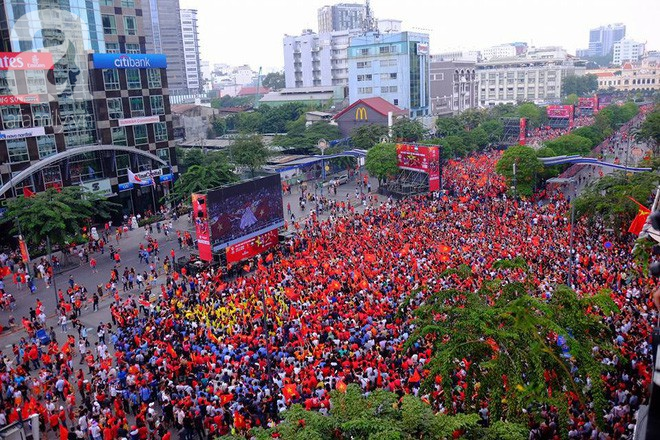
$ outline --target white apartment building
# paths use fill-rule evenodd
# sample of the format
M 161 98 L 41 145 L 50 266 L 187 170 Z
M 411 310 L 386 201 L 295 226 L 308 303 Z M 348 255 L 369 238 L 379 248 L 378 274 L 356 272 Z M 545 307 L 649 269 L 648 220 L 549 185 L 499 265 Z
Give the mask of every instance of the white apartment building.
M 637 62 L 644 55 L 645 47 L 645 43 L 641 43 L 630 39 L 625 38 L 613 44 L 613 65 L 621 65 L 626 62 Z
M 510 44 L 499 45 L 490 47 L 482 50 L 481 53 L 482 60 L 487 61 L 492 59 L 507 58 L 515 57 L 517 55 L 517 51 L 515 46 Z
M 586 70 L 586 62 L 568 57 L 563 58 L 545 59 L 519 58 L 487 61 L 477 64 L 478 98 L 478 104 L 482 107 L 494 106 L 498 104 L 528 102 L 541 103 L 560 100 L 562 95 L 561 88 L 563 78 L 569 75 L 584 75 Z
M 316 87 L 323 86 L 348 86 L 348 48 L 351 35 L 356 35 L 360 31 L 340 31 L 317 34 L 309 30 L 304 30 L 301 36 L 285 36 L 283 42 L 286 88 Z
M 180 12 L 183 48 L 184 62 L 187 87 L 190 90 L 201 90 L 203 86 L 199 48 L 199 42 L 197 24 L 197 10 L 193 9 L 181 9 Z

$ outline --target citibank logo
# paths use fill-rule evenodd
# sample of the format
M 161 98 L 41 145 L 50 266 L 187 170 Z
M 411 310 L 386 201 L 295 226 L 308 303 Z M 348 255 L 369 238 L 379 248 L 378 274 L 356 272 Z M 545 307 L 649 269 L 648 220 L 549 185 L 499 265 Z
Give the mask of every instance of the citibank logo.
M 132 58 L 125 55 L 123 55 L 115 59 L 114 63 L 115 67 L 120 68 L 147 68 L 151 67 L 151 60 L 147 58 Z
M 355 121 L 362 121 L 362 120 L 366 121 L 368 120 L 367 109 L 364 107 L 357 107 L 355 111 Z

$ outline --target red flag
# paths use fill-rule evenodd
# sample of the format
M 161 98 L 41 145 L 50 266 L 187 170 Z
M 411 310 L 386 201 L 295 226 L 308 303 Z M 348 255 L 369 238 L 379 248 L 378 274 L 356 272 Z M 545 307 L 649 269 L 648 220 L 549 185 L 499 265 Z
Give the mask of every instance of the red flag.
M 36 194 L 27 187 L 25 185 L 23 188 L 23 194 L 25 198 L 30 198 L 34 196 Z
M 282 393 L 288 402 L 291 398 L 297 395 L 296 385 L 294 384 L 286 384 L 282 389 Z
M 67 440 L 68 438 L 68 431 L 66 427 L 64 425 L 60 424 L 59 427 L 60 440 Z
M 632 222 L 628 230 L 628 232 L 638 235 L 640 234 L 646 222 L 649 215 L 650 215 L 651 211 L 644 207 L 640 207 L 637 215 Z
M 421 377 L 417 369 L 416 368 L 412 376 L 410 377 L 409 382 L 412 383 L 418 383 L 421 381 Z
M 336 389 L 341 392 L 344 393 L 346 392 L 347 386 L 343 381 L 340 381 L 336 383 Z
M 377 257 L 376 256 L 375 254 L 365 254 L 364 259 L 369 262 L 375 262 Z
M 273 255 L 274 254 L 270 253 L 265 257 L 265 261 L 269 263 L 273 261 Z

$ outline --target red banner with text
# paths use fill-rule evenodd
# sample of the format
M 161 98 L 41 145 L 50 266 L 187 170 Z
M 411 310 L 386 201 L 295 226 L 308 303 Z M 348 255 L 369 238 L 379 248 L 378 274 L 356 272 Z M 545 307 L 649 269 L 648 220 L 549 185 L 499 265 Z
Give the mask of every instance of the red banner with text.
M 440 188 L 440 151 L 438 146 L 428 146 L 405 144 L 396 144 L 398 168 L 422 172 L 428 174 L 429 178 L 429 191 L 438 191 Z
M 232 263 L 256 256 L 257 255 L 264 252 L 278 244 L 278 229 L 276 228 L 239 243 L 227 247 L 226 254 L 227 262 Z
M 200 259 L 208 262 L 212 261 L 212 253 L 211 249 L 207 210 L 206 195 L 200 194 L 192 194 L 192 203 L 193 215 L 195 223 L 196 234 Z
M 526 134 L 527 126 L 526 128 L 527 123 L 527 119 L 525 118 L 521 118 L 520 121 L 519 130 L 520 128 L 519 135 L 519 145 L 525 145 L 526 143 Z

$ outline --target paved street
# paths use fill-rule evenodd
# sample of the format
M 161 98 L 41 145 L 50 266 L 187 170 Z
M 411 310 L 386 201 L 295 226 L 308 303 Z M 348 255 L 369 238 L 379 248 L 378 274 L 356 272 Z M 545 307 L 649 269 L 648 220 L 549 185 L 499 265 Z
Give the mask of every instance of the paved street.
M 30 308 L 35 307 L 37 299 L 41 300 L 45 307 L 48 328 L 55 327 L 58 337 L 65 334 L 57 327 L 56 305 L 56 291 L 54 287 L 46 288 L 44 280 L 38 279 L 34 282 L 38 290 L 30 295 L 28 287 L 18 290 L 9 276 L 4 279 L 6 290 L 16 298 L 15 311 L 0 310 L 0 325 L 7 326 L 11 314 L 17 323 L 13 329 L 6 329 L 0 336 L 0 351 L 9 347 L 27 335 L 21 324 L 22 316 L 29 317 Z M 107 250 L 104 255 L 97 253 L 92 255 L 97 259 L 97 273 L 92 273 L 88 264 L 83 264 L 63 272 L 55 277 L 58 289 L 65 291 L 68 287 L 69 277 L 73 277 L 75 283 L 85 286 L 89 292 L 88 299 L 100 284 L 105 285 L 110 278 L 110 273 L 114 265 Z M 134 267 L 138 272 L 147 268 L 147 264 L 139 262 L 138 253 L 140 243 L 147 244 L 144 227 L 126 232 L 117 244 L 113 234 L 109 243 L 120 249 L 121 261 L 120 269 Z M 83 310 L 79 319 L 86 327 L 95 329 L 99 322 L 110 322 L 109 308 L 112 300 L 108 294 L 101 299 L 98 312 L 93 312 L 91 304 Z M 289 204 L 297 221 L 306 218 L 314 206 L 314 202 L 308 204 L 303 212 L 299 206 L 300 186 L 295 186 L 283 199 L 284 216 L 289 225 L 289 230 L 295 230 L 286 209 Z M 196 248 L 192 249 L 180 249 L 175 234 L 171 234 L 166 238 L 163 233 L 157 233 L 155 226 L 153 237 L 159 241 L 161 265 L 163 259 L 170 254 L 170 250 L 174 249 L 177 258 L 197 252 Z M 364 209 L 357 202 L 355 177 L 347 183 L 339 186 L 336 194 L 328 197 L 336 200 L 349 201 L 360 210 Z M 184 216 L 173 222 L 174 230 L 189 231 L 194 236 L 194 225 L 188 221 L 188 217 Z M 371 179 L 372 195 L 382 201 L 385 197 L 376 195 L 377 179 Z M 122 298 L 138 293 L 138 289 L 124 293 L 118 285 Z M 313 182 L 308 182 L 308 191 L 315 192 Z M 78 263 L 78 256 L 70 256 L 71 261 Z M 91 340 L 96 340 L 95 332 L 90 332 Z M 164 282 L 165 278 L 162 274 L 157 281 Z M 328 196 L 328 188 L 324 188 L 323 195 Z M 324 213 L 321 218 L 327 217 L 328 213 Z M 316 191 L 320 196 L 320 190 L 316 187 Z M 74 333 L 69 324 L 70 333 Z

